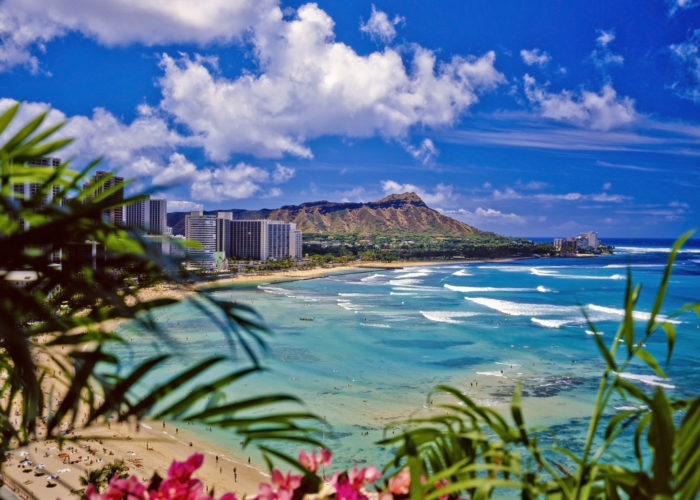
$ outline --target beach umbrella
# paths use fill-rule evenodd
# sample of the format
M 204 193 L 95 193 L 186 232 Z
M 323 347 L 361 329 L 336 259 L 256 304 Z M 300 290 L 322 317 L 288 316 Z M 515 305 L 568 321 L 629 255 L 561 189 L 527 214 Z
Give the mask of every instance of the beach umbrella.
M 20 453 L 19 451 L 19 456 L 27 456 L 29 453 L 26 451 L 21 451 Z
M 64 468 L 62 469 L 58 469 L 57 472 L 59 474 L 65 473 L 70 471 L 72 469 L 68 468 Z
M 39 464 L 34 467 L 34 469 L 38 470 L 42 470 L 45 469 L 45 465 L 43 464 Z
M 71 457 L 66 453 L 62 453 L 57 456 L 62 459 L 67 459 Z
M 24 460 L 24 461 L 20 463 L 20 465 L 25 466 L 30 466 L 32 465 L 32 461 L 30 460 Z
M 57 479 L 58 477 L 57 475 L 51 474 L 46 476 L 46 479 L 50 480 Z

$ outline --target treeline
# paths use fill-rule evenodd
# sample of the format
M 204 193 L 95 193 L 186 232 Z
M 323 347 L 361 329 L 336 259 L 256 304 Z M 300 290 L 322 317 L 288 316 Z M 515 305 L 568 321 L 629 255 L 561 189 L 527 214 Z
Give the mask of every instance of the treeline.
M 356 235 L 309 235 L 308 240 L 304 242 L 304 255 L 313 260 L 324 262 L 345 262 L 358 259 L 370 261 L 423 260 L 441 260 L 487 258 L 498 258 L 554 254 L 554 249 L 552 243 L 538 243 L 523 239 L 499 237 L 484 237 L 466 241 L 448 237 L 405 236 L 401 237 L 391 236 L 377 236 L 370 238 L 360 238 Z

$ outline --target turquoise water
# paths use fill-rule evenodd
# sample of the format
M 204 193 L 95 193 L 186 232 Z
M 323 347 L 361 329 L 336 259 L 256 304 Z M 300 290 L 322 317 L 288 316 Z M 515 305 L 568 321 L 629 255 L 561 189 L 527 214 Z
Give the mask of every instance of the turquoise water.
M 523 382 L 526 421 L 532 425 L 546 424 L 555 430 L 560 443 L 575 450 L 581 445 L 603 364 L 580 308 L 585 309 L 608 345 L 621 319 L 626 270 L 630 266 L 634 280 L 643 284 L 638 316 L 639 336 L 662 273 L 670 242 L 654 241 L 619 246 L 615 255 L 592 258 L 533 259 L 498 263 L 452 264 L 336 275 L 327 278 L 268 285 L 220 292 L 221 297 L 250 304 L 259 311 L 274 334 L 269 340 L 271 351 L 264 361 L 270 371 L 252 376 L 233 387 L 230 399 L 267 392 L 287 392 L 300 396 L 311 410 L 327 419 L 332 428 L 320 436 L 334 453 L 334 462 L 339 466 L 364 463 L 385 464 L 392 452 L 374 445 L 390 423 L 411 415 L 434 413 L 427 396 L 436 384 L 452 384 L 484 405 L 506 410 L 516 382 Z M 649 392 L 661 384 L 673 395 L 693 395 L 700 386 L 700 333 L 698 318 L 689 312 L 675 319 L 678 333 L 676 352 L 665 381 L 637 362 L 629 371 L 630 380 Z M 203 314 L 184 303 L 159 312 L 159 322 L 175 338 L 183 342 L 189 363 L 228 347 L 222 335 Z M 700 297 L 700 249 L 696 245 L 679 254 L 663 313 L 667 314 Z M 240 452 L 239 437 L 216 429 L 202 436 L 234 452 Z M 661 330 L 649 341 L 646 349 L 663 361 L 667 345 Z M 151 347 L 133 342 L 128 345 L 134 360 L 143 358 Z M 631 459 L 631 448 L 624 446 L 614 449 L 624 459 Z M 626 401 L 614 401 L 610 414 L 630 406 Z M 175 372 L 183 366 L 174 362 L 164 370 Z

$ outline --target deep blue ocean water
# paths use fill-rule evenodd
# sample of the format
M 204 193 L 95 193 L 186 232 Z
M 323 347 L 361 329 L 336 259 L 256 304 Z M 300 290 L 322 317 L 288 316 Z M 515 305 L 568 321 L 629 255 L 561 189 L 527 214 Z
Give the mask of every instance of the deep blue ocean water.
M 437 384 L 451 384 L 481 403 L 507 412 L 514 385 L 523 382 L 525 421 L 531 425 L 547 425 L 555 431 L 558 443 L 577 451 L 582 444 L 603 364 L 580 308 L 584 308 L 607 344 L 611 343 L 622 315 L 627 268 L 643 287 L 636 316 L 639 336 L 653 302 L 672 240 L 604 240 L 616 246 L 615 255 L 586 258 L 543 258 L 494 263 L 443 264 L 394 270 L 376 270 L 220 292 L 221 296 L 254 306 L 274 335 L 269 338 L 271 352 L 264 361 L 269 371 L 251 377 L 233 387 L 230 399 L 267 392 L 287 392 L 300 396 L 312 411 L 326 418 L 332 428 L 322 434 L 338 466 L 368 463 L 384 465 L 392 451 L 372 444 L 392 430 L 391 423 L 411 415 L 428 414 L 437 410 L 429 404 L 429 392 Z M 678 333 L 675 354 L 666 379 L 661 379 L 640 363 L 634 363 L 626 376 L 648 393 L 661 384 L 671 396 L 696 394 L 700 386 L 700 322 L 693 312 L 673 319 Z M 228 348 L 220 332 L 202 313 L 185 303 L 159 311 L 159 323 L 186 347 L 186 360 L 190 362 Z M 662 312 L 666 316 L 687 303 L 700 300 L 700 240 L 687 244 L 678 256 Z M 203 437 L 236 453 L 257 455 L 240 449 L 239 438 L 226 431 L 203 432 Z M 647 343 L 647 349 L 660 360 L 665 360 L 666 342 L 661 329 Z M 128 345 L 135 360 L 143 357 L 151 348 L 136 341 Z M 614 450 L 619 460 L 632 460 L 631 446 L 620 444 Z M 629 407 L 632 403 L 615 399 L 608 411 L 608 416 Z M 181 363 L 171 363 L 160 375 L 182 369 Z

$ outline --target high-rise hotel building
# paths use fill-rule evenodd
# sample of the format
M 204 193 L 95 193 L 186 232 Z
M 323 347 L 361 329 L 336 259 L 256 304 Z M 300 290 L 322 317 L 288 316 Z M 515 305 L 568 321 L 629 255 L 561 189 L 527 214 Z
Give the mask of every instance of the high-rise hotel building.
M 140 228 L 145 230 L 150 234 L 165 234 L 167 226 L 167 199 L 156 199 L 149 195 L 149 198 L 127 206 L 125 212 L 126 218 L 125 222 L 127 226 Z
M 27 199 L 32 198 L 40 192 L 41 185 L 37 183 L 16 183 L 12 185 L 12 190 L 16 198 Z M 36 166 L 46 166 L 55 168 L 59 166 L 61 162 L 60 158 L 47 157 L 27 162 L 27 165 Z M 57 186 L 53 186 L 51 190 L 44 195 L 43 204 L 48 204 L 59 195 L 61 189 Z M 25 230 L 29 228 L 28 222 L 20 218 L 19 221 L 21 228 Z
M 201 248 L 192 248 L 188 249 L 188 255 L 193 260 L 212 260 L 216 250 L 216 216 L 212 215 L 204 215 L 202 211 L 193 211 L 185 217 L 185 235 L 187 239 L 196 241 L 201 244 Z
M 124 224 L 124 208 L 122 203 L 124 198 L 123 187 L 124 180 L 122 177 L 114 176 L 103 182 L 101 181 L 110 174 L 104 171 L 97 171 L 85 186 L 86 187 L 99 182 L 101 184 L 96 189 L 92 197 L 96 196 L 116 186 L 120 186 L 116 191 L 109 196 L 109 201 L 116 205 L 111 208 L 104 211 L 103 214 L 104 219 L 110 221 L 115 224 Z

